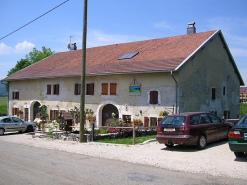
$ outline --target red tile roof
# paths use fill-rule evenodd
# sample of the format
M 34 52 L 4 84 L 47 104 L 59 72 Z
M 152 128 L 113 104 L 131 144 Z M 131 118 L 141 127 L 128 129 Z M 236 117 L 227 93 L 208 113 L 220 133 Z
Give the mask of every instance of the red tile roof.
M 247 87 L 240 87 L 240 93 L 247 93 Z
M 135 42 L 88 48 L 86 52 L 86 76 L 94 75 L 117 74 L 132 73 L 161 72 L 175 70 L 180 65 L 206 41 L 219 31 L 209 31 L 200 33 L 156 39 Z M 81 70 L 82 50 L 76 50 L 65 52 L 57 53 L 9 76 L 2 80 L 3 81 L 30 79 L 45 78 L 66 77 L 81 76 Z M 137 55 L 130 59 L 118 60 L 123 54 L 132 52 L 139 52 Z

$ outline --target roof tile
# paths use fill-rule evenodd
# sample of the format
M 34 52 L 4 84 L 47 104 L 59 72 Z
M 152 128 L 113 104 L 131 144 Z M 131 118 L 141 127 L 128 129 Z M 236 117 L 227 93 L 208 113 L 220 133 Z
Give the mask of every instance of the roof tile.
M 89 48 L 86 51 L 86 75 L 100 75 L 106 74 L 148 72 L 154 72 L 174 70 L 205 41 L 217 31 L 209 31 L 200 33 L 156 39 L 135 42 L 118 44 Z M 21 70 L 2 80 L 6 81 L 41 78 L 49 78 L 62 77 L 77 76 L 81 76 L 81 70 L 82 50 L 77 50 L 71 51 L 57 53 Z M 133 52 L 139 52 L 139 54 L 130 59 L 117 60 L 126 53 L 131 53 Z

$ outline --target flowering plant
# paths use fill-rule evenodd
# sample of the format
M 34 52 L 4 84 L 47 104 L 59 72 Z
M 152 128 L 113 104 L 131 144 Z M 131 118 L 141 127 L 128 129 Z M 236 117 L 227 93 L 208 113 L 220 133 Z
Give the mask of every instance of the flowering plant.
M 159 116 L 163 116 L 164 117 L 168 115 L 169 113 L 168 112 L 164 110 L 165 111 L 161 111 L 159 114 Z

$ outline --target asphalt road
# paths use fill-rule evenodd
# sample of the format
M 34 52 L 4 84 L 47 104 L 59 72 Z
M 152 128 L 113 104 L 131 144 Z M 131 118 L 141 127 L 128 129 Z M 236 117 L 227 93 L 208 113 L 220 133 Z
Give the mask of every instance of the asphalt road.
M 157 185 L 162 184 L 170 184 L 175 185 L 188 184 L 192 185 L 197 184 L 209 185 L 210 184 L 214 185 L 218 184 L 221 185 L 232 184 L 236 185 L 241 184 L 241 185 L 246 184 L 245 180 L 220 177 L 188 173 L 162 169 L 149 166 L 125 162 L 91 157 L 89 156 L 52 150 L 21 145 L 5 142 L 0 142 L 0 151 L 1 155 L 0 160 L 0 185 L 11 185 L 16 184 L 20 185 L 35 184 L 44 185 L 51 184 L 56 185 L 81 184 L 85 185 L 90 184 L 96 185 L 97 184 L 117 184 L 121 185 L 130 184 L 137 185 L 153 184 Z

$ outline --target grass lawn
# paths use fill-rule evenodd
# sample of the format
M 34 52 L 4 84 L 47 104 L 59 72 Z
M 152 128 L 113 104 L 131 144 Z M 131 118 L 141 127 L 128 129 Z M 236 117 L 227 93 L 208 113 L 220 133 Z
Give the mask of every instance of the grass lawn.
M 240 103 L 239 117 L 240 118 L 245 114 L 247 113 L 247 104 Z
M 133 143 L 133 139 L 132 137 L 130 138 L 122 138 L 112 139 L 108 139 L 96 140 L 95 142 L 107 143 L 118 144 L 132 145 Z M 151 139 L 155 139 L 156 137 L 156 135 L 150 135 L 146 136 L 138 137 L 135 138 L 135 142 L 136 144 L 140 143 L 144 143 L 143 142 Z
M 3 115 L 7 115 L 7 97 L 0 97 L 0 113 Z

